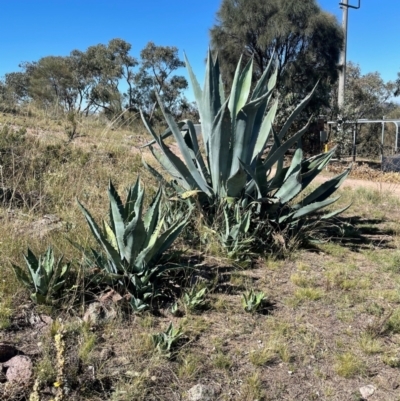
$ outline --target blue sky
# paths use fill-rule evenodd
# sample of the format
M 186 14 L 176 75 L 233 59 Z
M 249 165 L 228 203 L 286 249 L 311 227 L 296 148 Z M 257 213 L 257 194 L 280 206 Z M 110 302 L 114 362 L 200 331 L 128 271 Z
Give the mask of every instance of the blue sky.
M 33 61 L 47 55 L 68 55 L 71 50 L 76 49 L 85 50 L 88 46 L 100 43 L 107 43 L 110 39 L 119 37 L 132 44 L 132 54 L 136 57 L 150 39 L 158 45 L 178 46 L 181 56 L 184 49 L 200 80 L 203 75 L 203 64 L 209 40 L 208 31 L 215 21 L 215 15 L 221 0 L 68 0 L 0 0 L 1 19 L 0 32 L 0 76 L 7 72 L 16 71 L 21 61 Z M 361 9 L 349 11 L 348 60 L 359 63 L 363 73 L 379 71 L 385 80 L 395 80 L 400 69 L 399 32 L 400 0 L 361 0 Z M 318 0 L 323 9 L 332 13 L 341 21 L 341 11 L 338 4 L 340 0 Z M 350 4 L 357 4 L 359 0 L 349 0 Z

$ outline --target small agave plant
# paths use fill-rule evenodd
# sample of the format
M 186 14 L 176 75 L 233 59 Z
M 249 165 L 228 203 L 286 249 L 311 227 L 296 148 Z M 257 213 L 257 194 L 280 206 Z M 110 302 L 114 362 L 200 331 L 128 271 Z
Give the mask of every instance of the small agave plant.
M 216 209 L 223 205 L 228 234 L 223 234 L 230 242 L 239 228 L 244 232 L 255 229 L 246 221 L 235 219 L 238 204 L 244 213 L 251 208 L 251 218 L 257 217 L 258 221 L 267 221 L 271 233 L 274 228 L 295 228 L 303 221 L 338 200 L 339 196 L 331 197 L 348 175 L 349 169 L 320 185 L 298 201 L 300 195 L 329 162 L 334 154 L 335 150 L 305 159 L 301 147 L 301 138 L 306 131 L 311 120 L 300 130 L 285 140 L 291 125 L 311 99 L 315 89 L 295 108 L 284 125 L 276 133 L 273 126 L 279 102 L 273 97 L 277 76 L 272 60 L 251 93 L 253 66 L 252 60 L 241 70 L 241 60 L 237 67 L 229 97 L 225 98 L 218 58 L 213 59 L 209 50 L 204 88 L 202 90 L 186 58 L 186 63 L 201 119 L 202 148 L 192 121 L 186 120 L 176 123 L 158 96 L 158 101 L 169 128 L 161 135 L 157 135 L 143 114 L 141 118 L 154 140 L 146 145 L 163 168 L 173 179 L 172 184 L 183 199 L 196 197 L 196 204 L 200 205 L 212 224 Z M 179 158 L 163 140 L 172 134 L 182 154 Z M 298 146 L 290 165 L 284 166 L 285 153 L 294 146 Z M 345 208 L 324 214 L 322 218 L 326 219 L 343 212 Z M 158 179 L 164 179 L 156 169 L 145 164 Z M 188 130 L 182 134 L 181 129 L 185 123 Z M 267 145 L 270 141 L 274 142 L 267 152 Z M 152 146 L 157 143 L 158 149 Z
M 63 257 L 61 256 L 58 260 L 54 256 L 53 248 L 49 247 L 44 255 L 40 255 L 37 258 L 34 253 L 28 248 L 27 255 L 23 255 L 27 268 L 27 272 L 20 267 L 14 264 L 12 266 L 18 280 L 31 290 L 31 299 L 36 303 L 41 304 L 50 303 L 52 298 L 58 295 L 63 286 L 64 286 L 70 270 L 71 265 L 69 263 L 63 264 L 62 261 Z
M 267 300 L 266 296 L 265 296 L 264 292 L 255 292 L 251 289 L 250 291 L 242 294 L 242 304 L 243 308 L 246 312 L 253 313 L 259 311 Z
M 110 204 L 110 224 L 103 220 L 103 230 L 98 226 L 89 212 L 82 204 L 78 203 L 96 240 L 102 248 L 106 257 L 102 257 L 96 250 L 92 249 L 92 257 L 102 272 L 102 279 L 109 284 L 117 285 L 131 293 L 131 305 L 135 311 L 140 311 L 149 307 L 148 301 L 156 295 L 155 283 L 162 273 L 166 271 L 167 267 L 156 264 L 162 255 L 173 243 L 187 223 L 188 215 L 183 219 L 176 219 L 170 223 L 166 222 L 166 215 L 162 213 L 162 190 L 159 188 L 147 211 L 143 214 L 143 205 L 145 192 L 138 178 L 134 186 L 128 188 L 126 203 L 124 204 L 110 180 L 108 192 Z
M 184 334 L 181 328 L 175 328 L 171 322 L 168 327 L 165 331 L 160 333 L 154 334 L 151 337 L 156 350 L 162 355 L 168 358 L 171 357 L 173 348 L 177 345 L 177 343 L 181 338 Z

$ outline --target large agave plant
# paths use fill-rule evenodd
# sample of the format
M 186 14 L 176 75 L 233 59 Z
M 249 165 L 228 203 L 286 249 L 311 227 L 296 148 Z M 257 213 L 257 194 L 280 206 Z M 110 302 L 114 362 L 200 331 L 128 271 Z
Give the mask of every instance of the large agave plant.
M 103 220 L 103 230 L 98 226 L 89 212 L 82 204 L 78 203 L 95 238 L 104 251 L 106 258 L 102 257 L 96 250 L 92 249 L 92 258 L 102 270 L 104 280 L 110 284 L 118 284 L 128 289 L 132 296 L 132 305 L 137 309 L 144 309 L 144 302 L 154 295 L 154 282 L 166 268 L 157 264 L 161 256 L 173 243 L 187 223 L 188 216 L 168 222 L 161 209 L 162 190 L 159 188 L 148 209 L 143 216 L 144 191 L 138 178 L 134 186 L 128 189 L 125 206 L 110 180 L 108 192 L 110 204 L 110 224 Z
M 310 121 L 300 130 L 285 140 L 290 126 L 309 102 L 315 89 L 299 104 L 279 131 L 274 131 L 273 124 L 279 102 L 272 96 L 276 83 L 277 71 L 273 69 L 272 60 L 250 94 L 253 64 L 252 60 L 241 70 L 239 62 L 233 81 L 230 96 L 225 99 L 218 58 L 214 60 L 209 50 L 204 88 L 201 89 L 188 61 L 186 63 L 201 119 L 202 149 L 192 121 L 187 120 L 177 123 L 158 97 L 159 103 L 168 125 L 167 131 L 160 136 L 156 134 L 142 113 L 142 118 L 147 129 L 154 139 L 148 145 L 152 153 L 167 173 L 173 178 L 175 187 L 182 187 L 181 196 L 185 197 L 195 195 L 205 210 L 213 210 L 207 206 L 218 204 L 222 201 L 230 203 L 239 203 L 242 208 L 246 208 L 251 204 L 257 203 L 256 209 L 259 214 L 278 225 L 296 225 L 298 221 L 335 202 L 339 198 L 331 196 L 347 176 L 349 170 L 319 186 L 299 202 L 293 201 L 312 181 L 329 162 L 335 151 L 304 159 L 301 147 L 301 137 L 306 132 Z M 169 135 L 173 135 L 181 153 L 180 157 L 172 152 L 163 140 Z M 290 166 L 284 167 L 284 156 L 288 149 L 298 145 Z M 343 211 L 343 209 L 326 214 L 325 218 L 331 217 Z M 187 125 L 187 131 L 183 136 L 181 131 L 183 124 Z M 160 175 L 154 168 L 148 167 L 159 179 Z M 267 145 L 271 140 L 273 144 L 267 153 Z M 158 143 L 158 149 L 152 146 Z

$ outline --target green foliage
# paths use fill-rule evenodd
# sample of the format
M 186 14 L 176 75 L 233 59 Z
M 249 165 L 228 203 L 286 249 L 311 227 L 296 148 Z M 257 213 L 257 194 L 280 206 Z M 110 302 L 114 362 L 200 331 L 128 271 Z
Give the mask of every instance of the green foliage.
M 248 256 L 252 244 L 254 239 L 252 235 L 248 235 L 250 227 L 252 213 L 254 208 L 254 204 L 245 209 L 237 203 L 229 204 L 231 203 L 227 202 L 221 206 L 223 209 L 225 229 L 217 233 L 219 236 L 221 244 L 228 250 L 228 257 L 240 259 Z M 244 204 L 248 201 L 245 198 Z
M 171 357 L 172 350 L 179 340 L 183 336 L 183 332 L 181 328 L 174 328 L 172 321 L 164 332 L 163 332 L 152 335 L 152 339 L 155 349 L 162 355 L 168 358 Z
M 331 160 L 334 151 L 304 159 L 301 147 L 301 138 L 307 128 L 308 124 L 287 140 L 283 141 L 292 123 L 312 98 L 313 91 L 297 106 L 279 132 L 275 133 L 273 125 L 278 106 L 277 100 L 271 102 L 278 72 L 274 70 L 271 62 L 250 94 L 253 61 L 248 62 L 242 72 L 239 61 L 229 97 L 225 99 L 218 59 L 213 60 L 209 51 L 204 90 L 201 89 L 188 62 L 187 65 L 202 123 L 203 147 L 201 151 L 194 125 L 188 120 L 177 124 L 158 96 L 159 103 L 168 125 L 168 130 L 159 136 L 154 131 L 142 112 L 142 118 L 147 129 L 154 138 L 148 145 L 155 158 L 174 180 L 171 184 L 183 199 L 192 199 L 202 210 L 208 223 L 212 224 L 222 203 L 236 206 L 224 207 L 225 231 L 221 238 L 225 243 L 232 242 L 234 248 L 243 235 L 249 230 L 248 218 L 251 220 L 250 233 L 254 233 L 259 226 L 265 224 L 267 235 L 271 234 L 274 227 L 294 229 L 325 207 L 335 202 L 339 197 L 330 197 L 348 175 L 349 169 L 329 180 L 296 202 L 302 192 Z M 175 155 L 163 140 L 173 134 L 183 159 Z M 284 167 L 284 158 L 286 151 L 297 143 L 297 149 L 290 166 Z M 326 214 L 322 219 L 326 219 L 342 212 L 347 208 Z M 267 142 L 273 138 L 274 143 L 266 156 Z M 188 128 L 183 137 L 180 130 L 185 122 Z M 151 167 L 150 171 L 159 179 L 163 178 Z M 161 153 L 153 147 L 152 143 L 158 143 Z M 255 215 L 260 222 L 255 224 Z
M 54 56 L 42 57 L 38 62 L 30 63 L 25 64 L 25 72 L 29 78 L 28 91 L 29 95 L 34 99 L 46 106 L 58 104 L 65 110 L 72 111 L 79 95 L 79 90 L 76 85 L 73 67 L 71 61 L 68 57 Z
M 395 82 L 395 85 L 394 96 L 399 96 L 400 94 L 400 72 L 397 73 L 397 78 Z
M 174 113 L 182 114 L 181 105 L 189 113 L 191 108 L 182 93 L 187 87 L 187 80 L 182 76 L 172 74 L 185 64 L 178 58 L 178 48 L 169 46 L 157 46 L 151 41 L 142 49 L 140 61 L 131 55 L 131 44 L 117 37 L 105 44 L 90 46 L 84 51 L 73 49 L 69 56 L 47 56 L 31 62 L 25 62 L 20 65 L 22 71 L 6 74 L 4 81 L 0 81 L 0 107 L 5 110 L 12 110 L 21 103 L 32 100 L 38 105 L 54 112 L 59 117 L 59 111 L 69 114 L 86 114 L 100 111 L 110 119 L 118 116 L 121 122 L 129 121 L 124 111 L 136 111 L 140 108 L 146 109 L 147 115 L 154 115 L 155 91 L 159 94 Z M 72 120 L 66 129 L 69 139 L 75 137 L 76 127 Z M 126 93 L 122 92 L 119 87 L 121 81 L 125 81 Z
M 288 116 L 295 106 L 313 87 L 320 79 L 320 84 L 314 97 L 307 108 L 316 111 L 323 105 L 328 105 L 330 84 L 338 79 L 337 65 L 343 39 L 343 32 L 335 17 L 321 10 L 316 0 L 223 0 L 217 13 L 217 21 L 210 31 L 212 47 L 221 57 L 221 67 L 224 73 L 224 82 L 231 84 L 234 79 L 236 65 L 242 53 L 246 62 L 253 57 L 255 65 L 254 78 L 259 78 L 275 55 L 277 62 L 277 88 L 281 96 L 281 106 L 278 112 L 279 116 Z
M 254 292 L 251 288 L 251 290 L 247 292 L 242 295 L 242 305 L 245 311 L 250 313 L 254 313 L 260 310 L 265 302 L 266 298 L 264 292 Z
M 170 312 L 173 316 L 177 316 L 181 315 L 181 311 L 179 309 L 179 304 L 180 303 L 176 302 L 171 306 L 170 311 Z
M 128 82 L 129 86 L 126 96 L 129 109 L 142 109 L 152 118 L 155 112 L 154 107 L 156 100 L 155 94 L 157 93 L 162 99 L 164 104 L 175 114 L 179 114 L 181 105 L 188 105 L 181 93 L 188 87 L 187 80 L 182 76 L 176 75 L 172 75 L 178 68 L 185 66 L 178 56 L 178 50 L 176 47 L 164 46 L 157 46 L 152 42 L 148 42 L 141 52 L 140 68 L 137 73 L 132 74 Z
M 166 216 L 161 214 L 161 205 L 162 189 L 158 190 L 145 214 L 143 212 L 144 196 L 145 192 L 138 178 L 135 184 L 128 189 L 126 202 L 124 205 L 110 180 L 108 193 L 110 202 L 110 224 L 103 220 L 103 230 L 101 230 L 85 207 L 78 203 L 96 240 L 102 248 L 106 258 L 93 249 L 91 258 L 101 270 L 102 274 L 97 278 L 103 282 L 128 290 L 132 297 L 131 305 L 135 311 L 141 311 L 149 307 L 149 301 L 157 294 L 156 281 L 169 267 L 156 264 L 162 255 L 173 243 L 187 223 L 188 215 L 185 219 L 173 220 L 170 225 L 166 220 Z
M 23 254 L 27 269 L 27 272 L 19 266 L 11 264 L 18 280 L 28 288 L 32 292 L 31 297 L 34 302 L 40 304 L 50 303 L 60 292 L 64 286 L 70 270 L 71 265 L 68 263 L 63 265 L 62 262 L 63 256 L 56 260 L 53 251 L 51 247 L 49 247 L 44 255 L 35 256 L 32 251 L 28 248 L 27 256 Z

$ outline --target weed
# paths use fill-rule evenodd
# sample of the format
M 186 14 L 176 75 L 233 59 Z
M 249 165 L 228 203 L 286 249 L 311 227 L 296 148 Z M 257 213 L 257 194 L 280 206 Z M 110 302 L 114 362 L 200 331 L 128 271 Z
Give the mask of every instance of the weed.
M 229 355 L 222 353 L 224 352 L 219 351 L 213 358 L 212 360 L 213 364 L 216 368 L 224 370 L 228 370 L 232 367 L 233 363 Z
M 242 387 L 242 396 L 244 401 L 250 401 L 263 399 L 265 395 L 262 382 L 260 376 L 258 372 L 255 372 L 246 378 Z
M 267 258 L 265 261 L 266 267 L 270 270 L 277 270 L 282 267 L 282 266 L 284 262 L 281 260 L 273 258 Z
M 138 319 L 140 326 L 144 328 L 153 328 L 155 324 L 155 321 L 154 316 L 148 313 L 146 314 L 144 314 L 139 318 Z
M 264 366 L 274 361 L 276 357 L 276 352 L 270 348 L 268 347 L 264 347 L 261 349 L 251 351 L 249 355 L 249 359 L 252 364 L 256 366 Z
M 315 281 L 313 277 L 311 277 L 307 274 L 306 273 L 305 275 L 306 271 L 302 271 L 302 273 L 296 273 L 291 275 L 290 279 L 292 283 L 299 287 L 305 288 L 309 287 L 313 287 L 315 285 Z
M 306 301 L 315 301 L 319 300 L 323 297 L 324 293 L 319 289 L 315 288 L 299 288 L 294 292 L 294 296 L 293 297 L 288 299 L 287 301 L 289 306 L 296 306 Z
M 0 301 L 0 330 L 4 330 L 8 328 L 10 325 L 10 319 L 12 315 L 12 312 L 11 303 L 6 300 L 4 301 Z
M 364 332 L 360 337 L 358 341 L 360 347 L 363 352 L 368 355 L 375 354 L 382 352 L 382 346 L 380 342 L 375 336 L 368 332 Z
M 215 298 L 213 300 L 212 306 L 215 311 L 222 312 L 226 311 L 229 307 L 228 301 L 225 298 L 219 297 Z
M 185 332 L 191 336 L 197 337 L 203 333 L 210 327 L 211 323 L 208 319 L 204 319 L 194 315 L 189 315 L 183 319 L 182 320 L 181 325 Z
M 354 319 L 354 311 L 346 309 L 343 310 L 339 309 L 338 311 L 337 309 L 336 315 L 337 319 L 343 322 L 348 323 L 352 322 Z
M 56 366 L 55 368 L 53 357 L 51 356 L 50 349 L 47 347 L 42 350 L 43 355 L 37 364 L 35 371 L 38 381 L 46 383 L 53 383 L 56 381 L 57 373 Z
M 333 242 L 327 242 L 318 246 L 326 253 L 334 257 L 341 258 L 342 258 L 348 253 L 348 249 L 340 245 Z
M 380 305 L 376 302 L 373 302 L 366 307 L 366 312 L 370 314 L 375 316 L 380 317 L 383 315 L 385 309 Z
M 201 357 L 197 354 L 192 353 L 188 353 L 180 358 L 179 365 L 177 373 L 180 379 L 189 380 L 193 380 L 200 370 L 202 363 Z
M 251 279 L 242 273 L 235 272 L 231 274 L 230 281 L 231 284 L 239 289 L 243 289 L 251 285 L 252 283 Z
M 293 360 L 293 356 L 287 343 L 287 342 L 280 340 L 282 341 L 276 341 L 273 346 L 279 357 L 284 363 L 289 363 Z
M 393 368 L 400 368 L 400 357 L 396 354 L 390 353 L 388 354 L 384 354 L 382 357 L 382 362 L 387 365 Z
M 345 352 L 345 353 L 337 355 L 335 364 L 334 365 L 335 372 L 340 376 L 346 378 L 352 378 L 361 375 L 365 375 L 366 371 L 366 366 L 364 362 L 360 358 L 354 354 L 350 352 Z
M 394 334 L 399 334 L 400 332 L 400 308 L 396 308 L 393 312 L 387 321 L 385 327 L 385 332 L 388 332 Z
M 83 334 L 83 338 L 81 343 L 79 347 L 79 353 L 78 353 L 80 358 L 84 364 L 88 364 L 89 362 L 90 355 L 94 348 L 96 344 L 97 340 L 97 335 L 89 330 L 89 326 L 85 325 L 82 329 Z
M 384 271 L 396 273 L 400 272 L 400 251 L 384 250 L 379 251 L 375 249 L 368 249 L 370 250 L 364 251 L 364 255 L 371 261 L 375 263 Z

